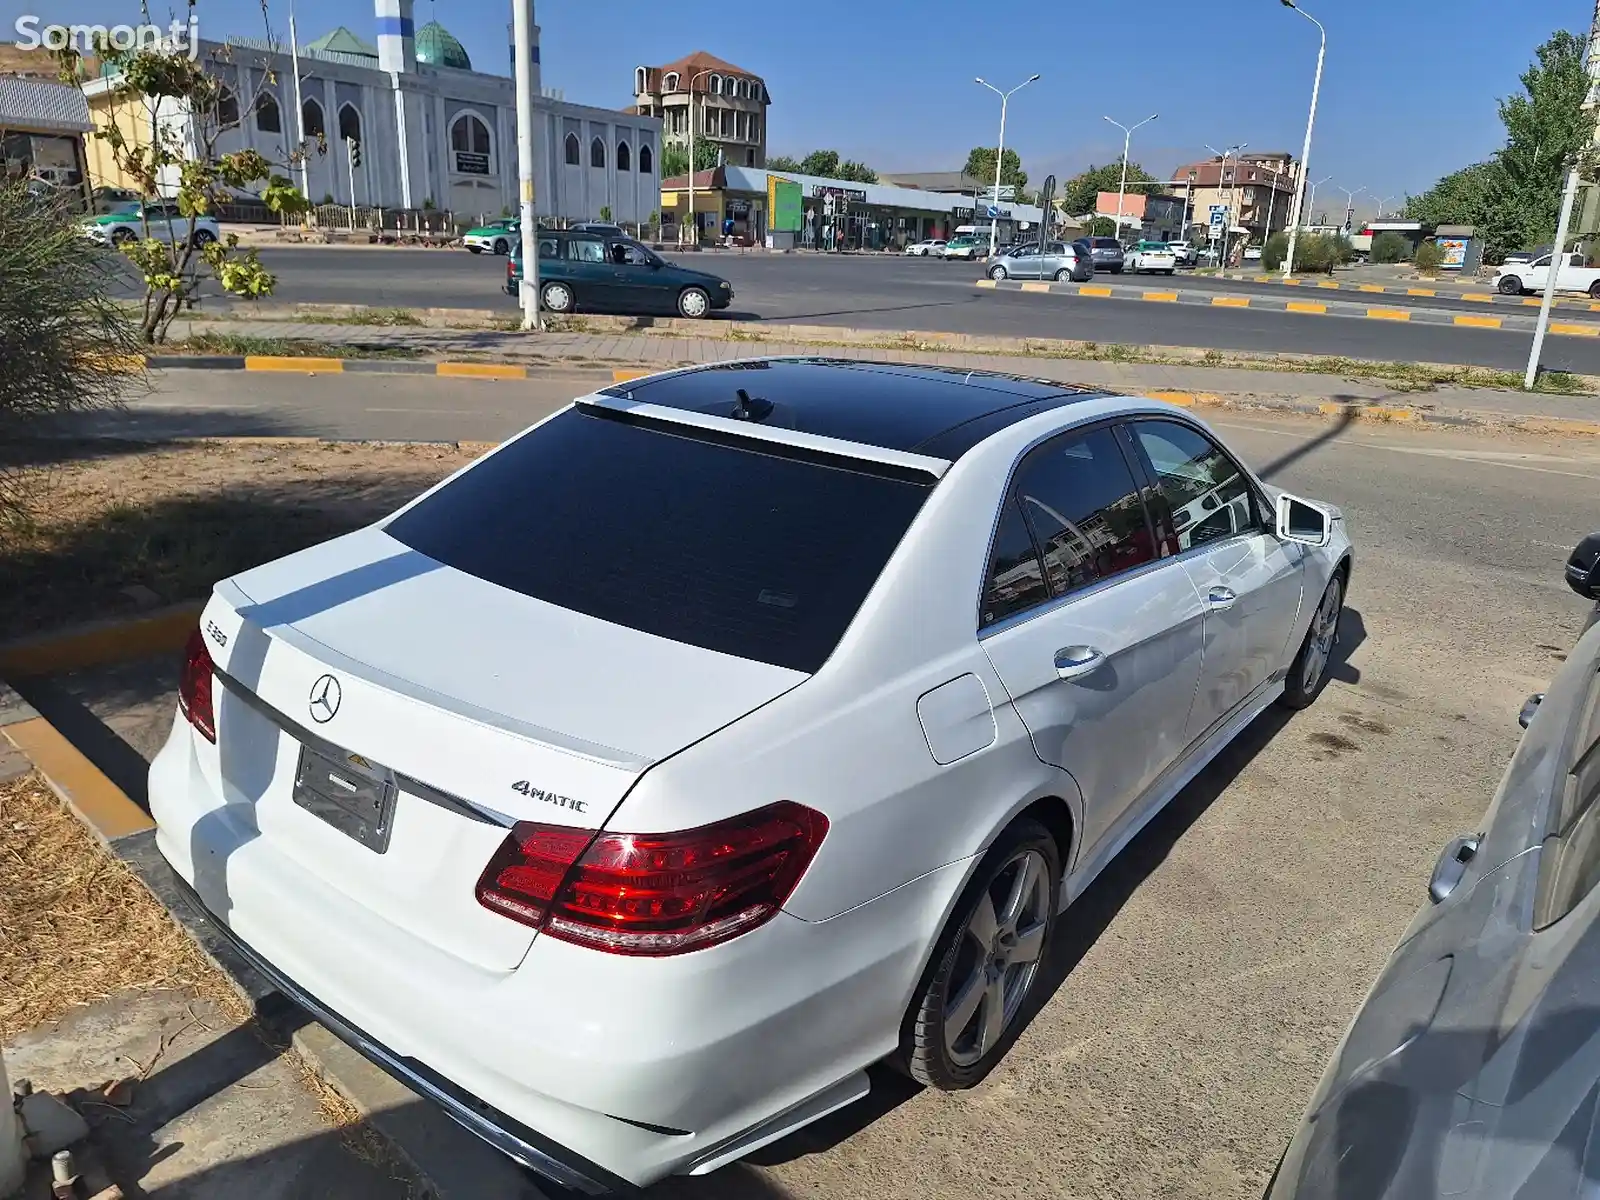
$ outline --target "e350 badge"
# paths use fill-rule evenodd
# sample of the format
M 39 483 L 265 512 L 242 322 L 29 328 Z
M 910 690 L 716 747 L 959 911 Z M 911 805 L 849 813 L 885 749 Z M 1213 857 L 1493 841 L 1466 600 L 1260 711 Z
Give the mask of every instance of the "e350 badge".
M 530 798 L 571 810 L 577 813 L 585 813 L 587 809 L 586 802 L 552 792 L 536 786 L 525 779 L 512 784 L 512 790 Z

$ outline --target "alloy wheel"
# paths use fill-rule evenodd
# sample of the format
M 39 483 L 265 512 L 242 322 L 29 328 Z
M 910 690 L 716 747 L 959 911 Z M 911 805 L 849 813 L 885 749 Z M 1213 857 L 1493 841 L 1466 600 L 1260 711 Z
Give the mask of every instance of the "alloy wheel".
M 1342 581 L 1336 576 L 1330 582 L 1313 620 L 1302 670 L 1301 685 L 1307 693 L 1313 692 L 1320 681 L 1337 640 L 1337 630 L 1342 598 Z
M 1043 955 L 1050 916 L 1051 889 L 1046 859 L 1038 850 L 1027 849 L 1007 861 L 985 889 L 963 933 L 943 1011 L 945 1046 L 951 1061 L 962 1068 L 974 1065 L 998 1044 L 1019 1013 L 1034 983 Z

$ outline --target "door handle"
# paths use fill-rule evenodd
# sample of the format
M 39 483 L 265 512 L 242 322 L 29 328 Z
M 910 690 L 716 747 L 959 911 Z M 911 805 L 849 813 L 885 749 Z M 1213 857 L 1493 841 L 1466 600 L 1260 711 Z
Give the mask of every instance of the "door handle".
M 1437 861 L 1429 884 L 1429 895 L 1432 902 L 1438 904 L 1450 896 L 1463 879 L 1468 866 L 1477 854 L 1481 841 L 1481 835 L 1472 835 L 1455 839 L 1447 845 Z
M 1225 610 L 1231 607 L 1237 601 L 1237 596 L 1231 589 L 1221 586 L 1210 588 L 1207 601 L 1209 607 L 1215 610 Z
M 1060 679 L 1069 681 L 1087 676 L 1099 670 L 1106 662 L 1105 655 L 1097 648 L 1081 645 L 1064 647 L 1057 651 L 1054 660 L 1055 668 Z

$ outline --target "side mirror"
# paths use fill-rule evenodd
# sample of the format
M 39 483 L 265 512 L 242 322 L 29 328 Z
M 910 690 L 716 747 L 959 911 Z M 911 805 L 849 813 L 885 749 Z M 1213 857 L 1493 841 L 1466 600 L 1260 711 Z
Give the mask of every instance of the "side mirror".
M 1317 547 L 1325 547 L 1331 539 L 1333 520 L 1328 511 L 1320 506 L 1288 494 L 1283 494 L 1278 497 L 1276 524 L 1277 536 L 1282 540 Z
M 1600 600 L 1600 531 L 1586 537 L 1575 548 L 1566 566 L 1565 577 L 1572 590 L 1586 599 Z

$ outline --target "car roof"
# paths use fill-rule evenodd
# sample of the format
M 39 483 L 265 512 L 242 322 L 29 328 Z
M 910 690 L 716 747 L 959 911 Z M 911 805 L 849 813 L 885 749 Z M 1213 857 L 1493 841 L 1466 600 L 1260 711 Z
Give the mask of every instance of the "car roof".
M 773 404 L 773 422 L 802 433 L 952 461 L 999 430 L 1046 410 L 1104 396 L 1105 391 L 1017 375 L 915 364 L 879 363 L 817 357 L 748 360 L 697 367 L 613 386 L 602 393 L 665 408 L 732 418 L 738 391 Z

